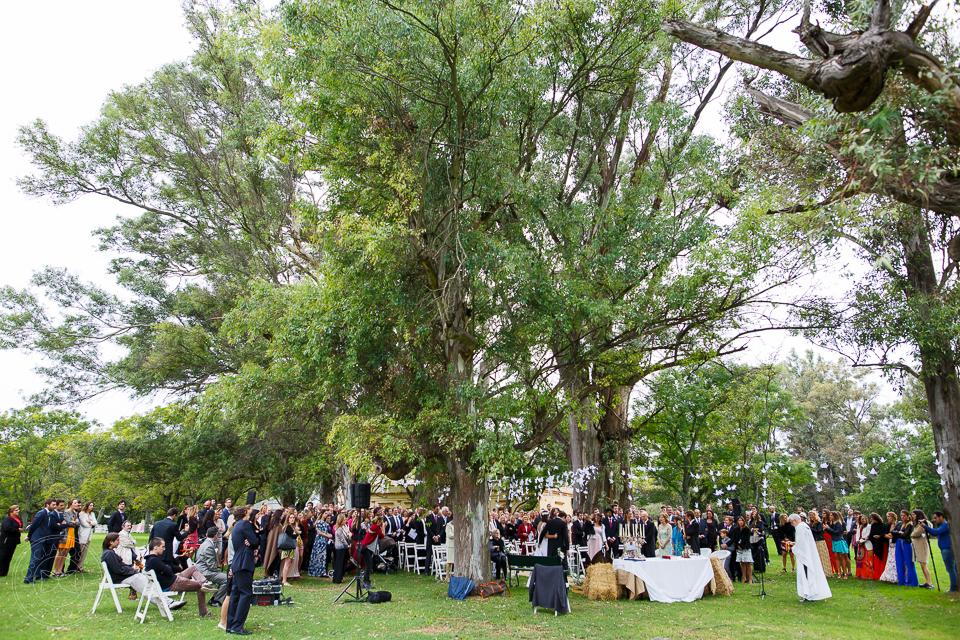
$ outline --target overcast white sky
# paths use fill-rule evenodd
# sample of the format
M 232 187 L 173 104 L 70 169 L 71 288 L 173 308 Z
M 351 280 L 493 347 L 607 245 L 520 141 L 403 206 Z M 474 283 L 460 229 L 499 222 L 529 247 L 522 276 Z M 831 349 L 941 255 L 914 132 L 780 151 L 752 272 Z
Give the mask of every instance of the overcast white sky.
M 31 168 L 15 144 L 17 128 L 41 117 L 56 134 L 71 140 L 79 127 L 95 119 L 108 92 L 141 81 L 165 63 L 186 59 L 194 48 L 184 24 L 179 0 L 75 2 L 67 0 L 45 0 L 41 2 L 6 2 L 0 34 L 0 84 L 7 95 L 0 108 L 0 215 L 5 238 L 0 256 L 0 285 L 25 286 L 32 273 L 48 265 L 66 267 L 86 280 L 117 290 L 105 272 L 111 256 L 97 252 L 91 230 L 112 224 L 125 210 L 121 205 L 90 197 L 60 207 L 26 197 L 16 188 L 15 178 L 29 173 Z M 37 363 L 32 355 L 0 350 L 0 411 L 24 406 L 24 396 L 42 390 L 42 380 L 31 371 Z M 135 402 L 117 392 L 79 407 L 87 416 L 108 424 L 120 417 L 144 410 L 161 400 Z M 784 358 L 792 347 L 801 350 L 810 346 L 803 340 L 771 335 L 756 343 L 742 359 L 753 362 Z M 719 101 L 704 120 L 708 123 L 719 123 Z
M 40 2 L 5 2 L 0 29 L 0 83 L 6 95 L 0 107 L 0 211 L 4 240 L 0 258 L 0 285 L 25 286 L 32 273 L 47 265 L 66 267 L 106 287 L 112 284 L 105 271 L 111 256 L 99 253 L 90 231 L 111 224 L 124 208 L 101 199 L 87 198 L 59 207 L 21 195 L 14 181 L 31 170 L 15 143 L 17 128 L 42 117 L 56 134 L 72 139 L 79 127 L 95 119 L 105 97 L 112 90 L 140 82 L 165 63 L 188 58 L 194 46 L 185 28 L 179 0 L 99 0 L 90 3 L 71 0 L 44 0 Z M 36 360 L 27 354 L 0 351 L 0 411 L 24 406 L 21 392 L 28 394 L 42 390 L 42 381 L 32 371 Z M 147 408 L 146 403 L 135 404 L 118 393 L 80 408 L 91 417 L 106 422 Z

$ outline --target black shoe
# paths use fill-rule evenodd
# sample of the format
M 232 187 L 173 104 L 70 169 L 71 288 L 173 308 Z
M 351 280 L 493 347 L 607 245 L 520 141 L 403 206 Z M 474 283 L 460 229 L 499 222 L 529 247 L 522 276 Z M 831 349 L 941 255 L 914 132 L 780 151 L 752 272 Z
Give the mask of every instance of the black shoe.
M 228 629 L 226 633 L 230 634 L 243 635 L 252 635 L 252 633 L 244 628 L 242 628 L 238 631 L 232 631 Z
M 172 611 L 177 610 L 181 608 L 186 605 L 186 601 L 176 601 L 169 605 L 168 604 L 168 608 Z
M 208 606 L 217 607 L 222 607 L 222 603 L 218 601 L 212 600 L 207 603 Z

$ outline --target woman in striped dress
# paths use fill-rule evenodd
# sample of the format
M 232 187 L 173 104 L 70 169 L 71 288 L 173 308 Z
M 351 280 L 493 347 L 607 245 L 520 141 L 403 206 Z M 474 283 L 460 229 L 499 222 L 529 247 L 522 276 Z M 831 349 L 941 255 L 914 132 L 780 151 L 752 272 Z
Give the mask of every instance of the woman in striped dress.
M 824 533 L 824 525 L 816 511 L 810 511 L 808 515 L 810 528 L 817 548 L 820 559 L 825 574 L 828 578 L 834 576 L 830 559 L 830 551 L 827 546 Z

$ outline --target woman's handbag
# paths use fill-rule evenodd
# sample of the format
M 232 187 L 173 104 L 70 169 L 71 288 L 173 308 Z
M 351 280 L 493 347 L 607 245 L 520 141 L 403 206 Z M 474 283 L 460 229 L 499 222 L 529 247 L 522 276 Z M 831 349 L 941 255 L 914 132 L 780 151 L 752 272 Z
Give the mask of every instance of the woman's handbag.
M 297 542 L 295 538 L 283 532 L 278 536 L 277 543 L 277 549 L 286 551 L 295 549 L 297 545 Z

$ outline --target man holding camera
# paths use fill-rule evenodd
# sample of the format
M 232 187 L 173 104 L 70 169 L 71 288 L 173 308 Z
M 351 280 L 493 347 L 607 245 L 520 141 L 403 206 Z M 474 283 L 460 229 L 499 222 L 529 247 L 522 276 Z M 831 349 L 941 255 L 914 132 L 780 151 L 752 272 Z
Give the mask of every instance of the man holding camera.
M 943 560 L 950 579 L 950 592 L 958 592 L 957 573 L 957 568 L 951 544 L 949 526 L 944 513 L 940 511 L 933 512 L 934 523 L 938 526 L 932 527 L 929 520 L 924 520 L 924 527 L 927 533 L 936 536 Z

